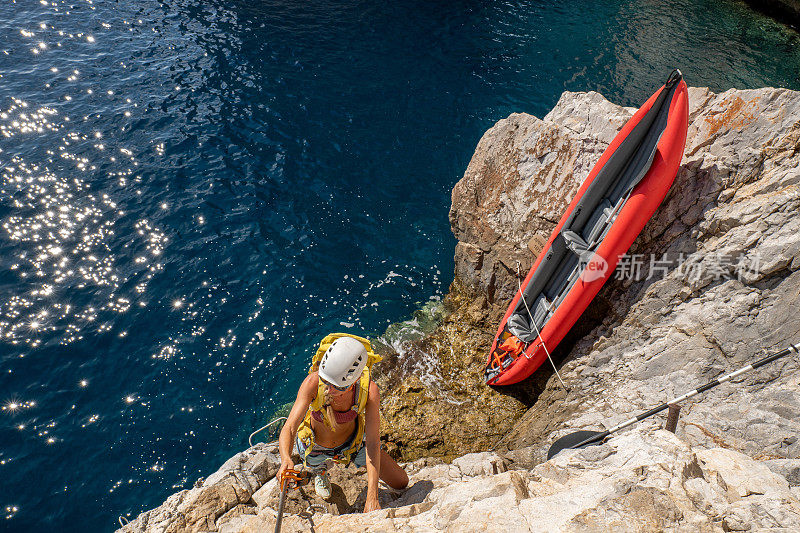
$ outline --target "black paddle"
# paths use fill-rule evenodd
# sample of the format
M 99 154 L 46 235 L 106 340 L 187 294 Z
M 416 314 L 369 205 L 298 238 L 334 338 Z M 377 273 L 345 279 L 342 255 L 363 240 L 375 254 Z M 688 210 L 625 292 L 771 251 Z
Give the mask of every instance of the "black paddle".
M 616 432 L 666 409 L 672 404 L 676 404 L 712 388 L 733 378 L 783 357 L 792 353 L 800 353 L 800 344 L 790 346 L 782 351 L 768 356 L 720 378 L 714 380 L 692 391 L 653 408 L 610 429 L 602 432 L 583 430 L 571 433 L 560 438 L 551 445 L 547 455 L 548 460 L 564 449 L 576 449 L 591 445 L 601 444 L 607 437 Z

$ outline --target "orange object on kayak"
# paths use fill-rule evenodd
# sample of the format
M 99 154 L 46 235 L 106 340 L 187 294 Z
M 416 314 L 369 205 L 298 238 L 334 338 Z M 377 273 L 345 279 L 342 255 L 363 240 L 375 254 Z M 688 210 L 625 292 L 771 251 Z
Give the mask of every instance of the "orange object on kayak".
M 525 344 L 519 339 L 511 334 L 508 339 L 501 344 L 500 349 L 511 356 L 515 357 L 521 354 L 525 347 Z
M 513 360 L 520 355 L 524 351 L 525 345 L 521 340 L 507 332 L 503 335 L 505 339 L 492 354 L 489 364 L 492 368 L 501 368 L 504 363 L 507 365 L 506 358 L 509 357 Z

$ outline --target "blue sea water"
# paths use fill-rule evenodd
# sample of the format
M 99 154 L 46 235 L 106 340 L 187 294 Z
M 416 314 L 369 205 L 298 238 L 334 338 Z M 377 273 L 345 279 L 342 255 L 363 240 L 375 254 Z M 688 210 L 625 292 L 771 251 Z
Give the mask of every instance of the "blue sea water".
M 246 447 L 247 435 L 294 395 L 315 343 L 329 331 L 347 331 L 374 337 L 424 304 L 443 295 L 452 279 L 454 240 L 448 227 L 449 191 L 462 174 L 481 134 L 496 121 L 515 111 L 544 116 L 564 90 L 594 90 L 623 105 L 639 104 L 679 66 L 690 85 L 722 89 L 776 86 L 800 89 L 800 40 L 796 33 L 731 0 L 399 2 L 235 0 L 6 0 L 0 8 L 0 530 L 105 531 L 116 527 L 118 515 L 132 517 L 215 470 L 227 457 Z

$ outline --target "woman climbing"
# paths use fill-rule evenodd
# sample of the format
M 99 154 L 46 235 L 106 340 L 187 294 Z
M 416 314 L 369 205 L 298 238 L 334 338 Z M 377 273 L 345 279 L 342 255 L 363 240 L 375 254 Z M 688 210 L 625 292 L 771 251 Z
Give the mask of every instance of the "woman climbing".
M 404 489 L 408 483 L 408 475 L 379 445 L 379 388 L 370 378 L 371 365 L 381 359 L 372 350 L 369 341 L 352 335 L 338 333 L 329 335 L 322 341 L 313 360 L 309 373 L 301 385 L 295 402 L 279 437 L 279 447 L 282 463 L 278 472 L 279 480 L 286 470 L 295 467 L 291 457 L 294 442 L 305 466 L 316 473 L 315 492 L 324 499 L 331 497 L 331 486 L 327 470 L 331 462 L 346 464 L 352 462 L 367 469 L 367 494 L 364 512 L 380 509 L 378 498 L 378 477 L 393 489 Z

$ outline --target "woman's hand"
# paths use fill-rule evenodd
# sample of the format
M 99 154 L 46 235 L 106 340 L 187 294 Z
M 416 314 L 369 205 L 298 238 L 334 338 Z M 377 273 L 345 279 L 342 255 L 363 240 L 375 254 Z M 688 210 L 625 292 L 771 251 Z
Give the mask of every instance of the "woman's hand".
M 293 461 L 289 458 L 287 458 L 282 460 L 282 462 L 276 475 L 279 483 L 279 487 L 282 487 L 282 476 L 286 470 L 293 469 L 294 465 Z
M 306 377 L 298 391 L 297 397 L 284 425 L 279 436 L 279 451 L 281 459 L 281 464 L 276 475 L 280 484 L 286 470 L 293 469 L 294 464 L 291 458 L 297 432 L 309 406 L 316 394 L 318 381 L 318 377 L 315 372 Z
M 375 510 L 379 510 L 382 508 L 381 507 L 377 498 L 371 498 L 366 501 L 364 509 L 364 513 L 367 513 Z

